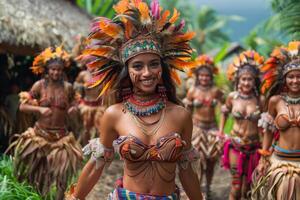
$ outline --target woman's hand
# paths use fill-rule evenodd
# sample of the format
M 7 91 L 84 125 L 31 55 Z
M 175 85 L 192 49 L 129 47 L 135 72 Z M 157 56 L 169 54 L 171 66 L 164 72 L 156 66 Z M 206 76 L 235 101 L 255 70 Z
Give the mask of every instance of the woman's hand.
M 267 159 L 269 158 L 263 157 L 262 156 L 257 167 L 256 168 L 257 171 L 259 176 L 260 177 L 265 175 L 268 168 L 269 168 L 270 164 L 269 160 Z
M 75 114 L 78 110 L 77 106 L 71 106 L 68 110 L 68 114 L 71 115 Z
M 44 117 L 48 117 L 48 116 L 52 115 L 52 110 L 50 108 L 46 107 L 40 107 L 39 109 L 39 113 Z

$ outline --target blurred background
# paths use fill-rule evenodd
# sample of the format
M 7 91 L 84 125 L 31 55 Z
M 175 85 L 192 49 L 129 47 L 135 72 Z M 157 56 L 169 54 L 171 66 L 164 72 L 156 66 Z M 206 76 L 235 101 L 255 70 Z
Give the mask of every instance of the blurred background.
M 7 146 L 9 138 L 13 133 L 21 133 L 25 127 L 20 127 L 20 121 L 18 109 L 18 92 L 29 90 L 35 81 L 41 78 L 33 75 L 30 70 L 34 56 L 49 46 L 56 46 L 62 44 L 72 55 L 72 50 L 82 36 L 87 36 L 92 19 L 97 16 L 103 16 L 111 18 L 114 14 L 113 6 L 118 0 L 0 0 L 0 134 L 0 155 Z M 215 79 L 217 85 L 227 93 L 231 90 L 231 84 L 226 78 L 225 74 L 228 63 L 232 61 L 232 58 L 243 50 L 252 49 L 267 57 L 275 46 L 283 45 L 292 40 L 300 40 L 300 0 L 184 0 L 158 0 L 165 9 L 173 10 L 175 6 L 186 21 L 186 28 L 196 32 L 196 36 L 192 42 L 192 46 L 195 51 L 194 56 L 205 53 L 213 57 L 221 72 Z M 30 196 L 30 199 L 41 199 L 38 195 L 26 185 L 19 185 L 12 174 L 11 162 L 9 158 L 0 159 L 0 199 L 25 199 Z M 66 75 L 68 80 L 72 83 L 80 70 L 75 60 Z M 179 89 L 179 95 L 184 96 L 186 91 L 184 87 Z M 224 131 L 229 132 L 231 125 L 230 119 Z M 19 194 L 16 196 L 1 196 L 5 194 Z M 110 174 L 115 176 L 115 171 Z M 183 81 L 187 78 L 182 76 Z M 223 192 L 227 189 L 223 187 Z

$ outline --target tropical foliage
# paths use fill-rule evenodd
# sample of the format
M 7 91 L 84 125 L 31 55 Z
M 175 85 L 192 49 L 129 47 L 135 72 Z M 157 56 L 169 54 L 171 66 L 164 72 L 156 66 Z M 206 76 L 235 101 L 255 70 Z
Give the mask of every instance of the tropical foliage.
M 281 32 L 285 34 L 291 38 L 293 40 L 300 40 L 300 1 L 298 0 L 272 0 L 271 5 L 274 12 L 278 14 L 277 18 L 276 25 L 279 26 Z
M 12 162 L 11 158 L 2 156 L 4 157 L 0 157 L 0 199 L 3 200 L 22 200 L 26 199 L 35 200 L 42 200 L 42 197 L 38 195 L 36 191 L 30 186 L 28 185 L 24 182 L 21 183 L 16 180 L 16 178 L 13 173 L 12 168 L 13 170 Z M 51 199 L 53 198 L 48 198 Z
M 114 15 L 114 11 L 112 8 L 112 6 L 118 1 L 116 0 L 76 0 L 76 4 L 81 8 L 85 10 L 89 13 L 95 16 L 105 16 L 110 18 Z

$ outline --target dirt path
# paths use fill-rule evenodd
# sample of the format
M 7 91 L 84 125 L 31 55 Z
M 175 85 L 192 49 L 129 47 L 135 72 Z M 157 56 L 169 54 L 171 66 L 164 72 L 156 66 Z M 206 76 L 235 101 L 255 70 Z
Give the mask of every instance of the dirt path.
M 115 160 L 111 165 L 109 169 L 105 172 L 97 184 L 87 198 L 87 200 L 106 200 L 106 199 L 108 195 L 113 189 L 115 180 L 118 178 L 122 176 L 122 170 L 123 162 L 119 160 Z M 215 200 L 221 200 L 228 199 L 230 179 L 229 172 L 222 169 L 220 167 L 216 167 L 215 177 L 214 178 L 212 186 L 212 199 Z M 182 200 L 187 200 L 183 196 Z

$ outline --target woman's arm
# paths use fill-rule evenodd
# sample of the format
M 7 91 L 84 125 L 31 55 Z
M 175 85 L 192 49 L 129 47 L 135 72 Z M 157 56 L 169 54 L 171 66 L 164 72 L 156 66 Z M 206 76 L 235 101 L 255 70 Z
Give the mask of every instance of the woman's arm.
M 183 154 L 184 158 L 185 156 L 184 163 L 179 163 L 179 177 L 182 185 L 186 193 L 190 200 L 202 200 L 202 195 L 200 187 L 200 184 L 197 173 L 193 169 L 192 165 L 194 165 L 194 169 L 197 162 L 198 164 L 199 162 L 199 156 L 195 149 L 192 149 L 191 141 L 192 133 L 193 126 L 191 117 L 189 113 L 185 111 L 184 118 L 185 118 L 184 123 L 184 128 L 182 136 L 182 140 L 186 141 L 187 147 L 186 146 L 187 151 Z M 189 160 L 190 158 L 194 158 L 193 160 Z
M 272 144 L 274 131 L 274 124 L 273 120 L 275 117 L 277 112 L 276 110 L 276 106 L 278 102 L 279 98 L 278 96 L 274 96 L 270 98 L 268 105 L 268 111 L 265 115 L 265 119 L 262 119 L 267 126 L 268 124 L 268 126 L 264 128 L 263 138 L 262 147 L 263 150 L 268 151 Z
M 194 87 L 191 87 L 188 91 L 186 96 L 183 100 L 183 103 L 186 108 L 192 113 L 193 111 L 193 101 L 194 89 L 195 91 Z
M 232 107 L 232 101 L 233 97 L 231 96 L 233 95 L 231 92 L 227 98 L 224 105 L 221 108 L 221 115 L 219 129 L 221 135 L 224 135 L 224 129 L 225 125 L 228 115 L 231 111 Z
M 92 150 L 92 157 L 90 161 L 86 164 L 82 171 L 80 176 L 74 193 L 74 197 L 83 200 L 88 194 L 92 189 L 97 182 L 101 175 L 104 168 L 109 165 L 112 161 L 114 157 L 113 148 L 113 142 L 118 136 L 118 135 L 114 128 L 117 121 L 118 114 L 116 114 L 116 109 L 114 109 L 114 106 L 110 106 L 105 112 L 101 119 L 101 123 L 100 131 L 101 135 L 100 142 L 98 137 L 97 145 L 92 145 L 90 149 L 95 149 L 95 151 Z
M 42 80 L 41 80 L 39 81 L 38 81 L 34 84 L 29 92 L 20 92 L 19 96 L 20 98 L 20 105 L 19 107 L 20 111 L 28 113 L 35 113 L 44 115 L 48 115 L 51 114 L 51 110 L 49 108 L 41 107 L 38 104 L 38 100 L 40 97 L 41 88 Z

